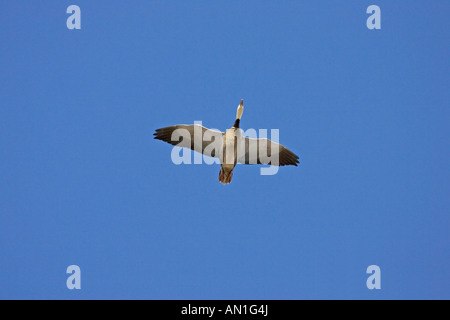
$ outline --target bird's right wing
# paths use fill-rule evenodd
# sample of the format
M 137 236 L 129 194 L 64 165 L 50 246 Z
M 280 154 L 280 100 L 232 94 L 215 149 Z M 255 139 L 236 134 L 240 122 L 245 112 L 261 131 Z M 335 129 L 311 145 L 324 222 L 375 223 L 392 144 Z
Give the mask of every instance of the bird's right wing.
M 171 144 L 175 146 L 188 148 L 211 157 L 218 157 L 223 143 L 223 132 L 206 128 L 198 124 L 190 125 L 186 125 L 176 125 L 158 129 L 154 134 L 154 138 Z
M 299 157 L 284 146 L 267 139 L 255 139 L 246 137 L 242 137 L 238 143 L 238 162 L 242 164 L 264 164 L 278 166 L 292 165 L 297 166 Z

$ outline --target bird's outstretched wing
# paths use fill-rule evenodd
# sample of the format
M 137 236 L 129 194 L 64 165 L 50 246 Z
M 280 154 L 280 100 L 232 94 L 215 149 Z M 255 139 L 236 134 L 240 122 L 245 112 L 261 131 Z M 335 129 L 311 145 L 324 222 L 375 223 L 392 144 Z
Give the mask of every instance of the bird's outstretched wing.
M 223 139 L 223 132 L 206 128 L 198 124 L 190 125 L 186 125 L 176 125 L 158 129 L 154 134 L 154 138 L 171 144 L 175 146 L 188 148 L 211 157 L 219 157 L 219 151 L 222 145 Z
M 255 139 L 246 137 L 242 137 L 240 148 L 241 152 L 238 151 L 238 162 L 242 164 L 263 164 L 279 166 L 293 165 L 296 166 L 299 162 L 299 157 L 287 148 L 279 144 L 267 139 Z M 238 147 L 239 149 L 239 142 Z

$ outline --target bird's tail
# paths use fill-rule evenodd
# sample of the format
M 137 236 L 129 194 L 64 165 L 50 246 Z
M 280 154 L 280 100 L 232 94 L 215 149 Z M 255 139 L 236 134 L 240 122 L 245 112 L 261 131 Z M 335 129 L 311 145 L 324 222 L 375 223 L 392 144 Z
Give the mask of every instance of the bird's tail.
M 226 170 L 225 171 L 223 167 L 222 166 L 219 175 L 219 181 L 223 184 L 228 184 L 231 182 L 233 173 L 233 170 L 230 171 Z

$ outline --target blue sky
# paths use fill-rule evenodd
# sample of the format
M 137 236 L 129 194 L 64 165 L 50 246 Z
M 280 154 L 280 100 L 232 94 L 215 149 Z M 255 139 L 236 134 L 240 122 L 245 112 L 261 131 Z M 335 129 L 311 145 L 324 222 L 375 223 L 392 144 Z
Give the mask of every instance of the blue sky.
M 0 7 L 0 299 L 436 299 L 450 298 L 449 101 L 449 1 L 426 1 L 79 1 L 2 1 Z M 175 165 L 170 161 L 171 146 L 151 137 L 156 128 L 201 120 L 205 126 L 225 130 L 232 125 L 240 98 L 246 100 L 241 128 L 280 129 L 280 142 L 300 156 L 300 167 L 284 167 L 274 176 L 260 176 L 258 166 L 237 165 L 231 185 L 224 186 L 218 182 L 219 165 Z M 81 290 L 66 289 L 66 268 L 73 264 L 81 266 Z M 375 264 L 381 268 L 381 290 L 366 289 L 366 267 Z M 73 3 L 81 7 L 81 30 L 66 29 L 67 7 Z M 380 5 L 382 30 L 368 30 L 366 24 L 368 5 Z

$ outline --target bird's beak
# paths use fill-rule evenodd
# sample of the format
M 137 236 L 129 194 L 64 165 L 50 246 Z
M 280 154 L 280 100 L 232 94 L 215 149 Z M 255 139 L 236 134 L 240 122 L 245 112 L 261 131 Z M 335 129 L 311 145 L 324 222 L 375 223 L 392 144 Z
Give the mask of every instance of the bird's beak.
M 243 111 L 244 107 L 243 109 L 243 99 L 242 99 L 239 106 L 238 105 L 237 111 L 236 118 L 239 119 L 241 118 Z

